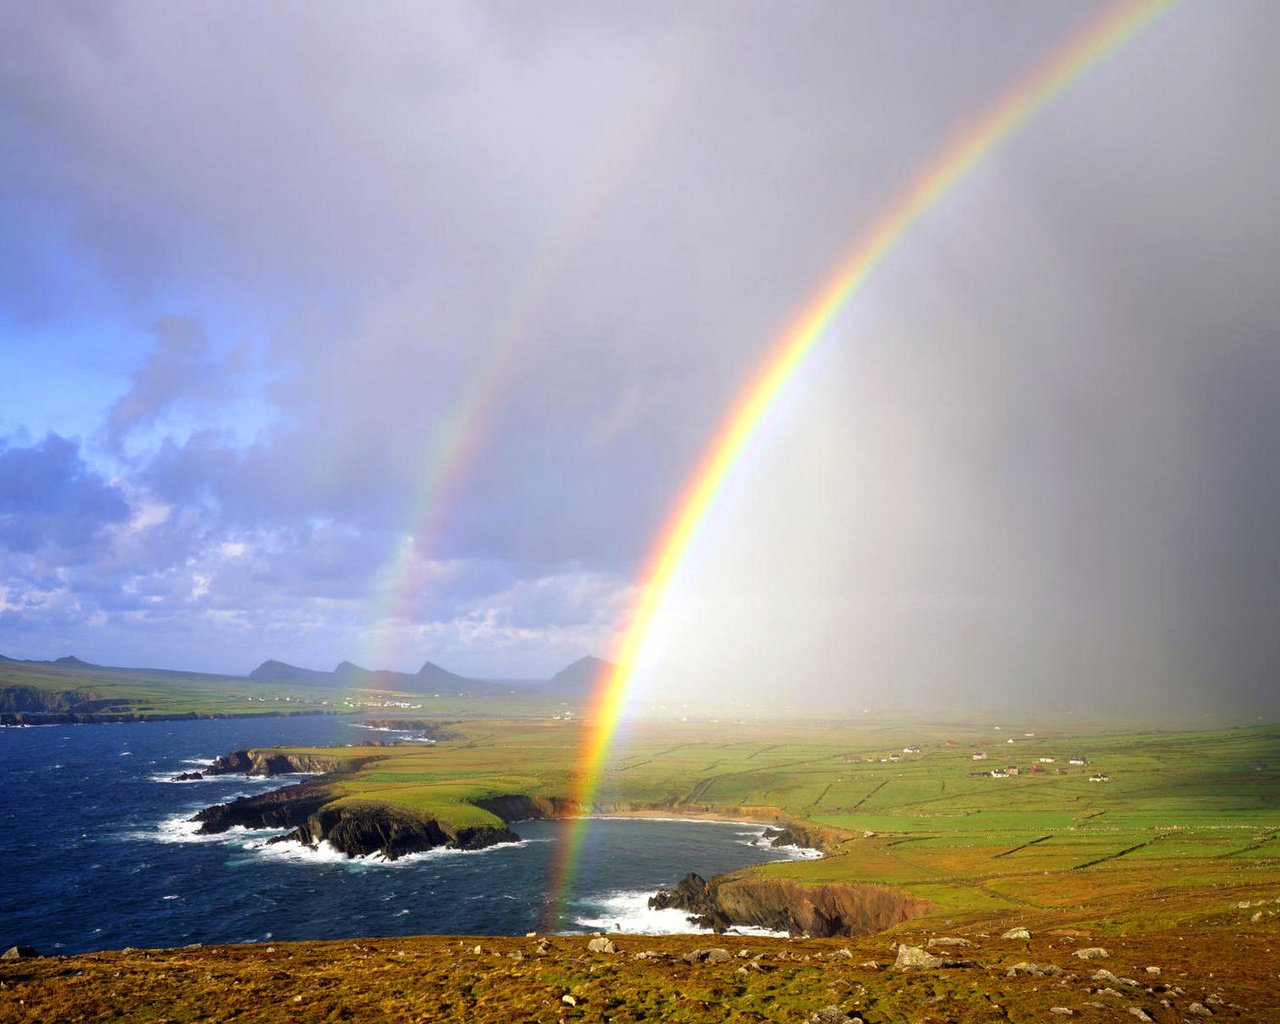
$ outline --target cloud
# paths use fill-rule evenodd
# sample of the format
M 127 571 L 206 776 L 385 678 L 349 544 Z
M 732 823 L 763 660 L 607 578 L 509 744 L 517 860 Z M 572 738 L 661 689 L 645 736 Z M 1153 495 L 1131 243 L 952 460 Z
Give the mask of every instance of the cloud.
M 162 414 L 179 404 L 210 405 L 225 399 L 231 392 L 235 377 L 242 371 L 245 352 L 239 349 L 222 358 L 213 357 L 204 330 L 200 324 L 187 317 L 167 316 L 157 321 L 152 330 L 156 345 L 145 363 L 134 373 L 131 389 L 114 404 L 107 417 L 107 430 L 111 442 L 118 447 L 130 432 L 152 423 Z
M 193 659 L 255 648 L 321 665 L 386 640 L 408 665 L 443 649 L 482 673 L 486 649 L 512 674 L 611 636 L 648 553 L 715 431 L 767 351 L 868 226 L 927 161 L 1102 6 L 965 3 L 923 20 L 898 5 L 565 4 L 476 6 L 227 10 L 142 4 L 14 5 L 0 50 L 1 187 L 23 230 L 0 243 L 19 260 L 32 314 L 61 328 L 68 299 L 117 323 L 159 323 L 153 338 L 122 341 L 104 451 L 80 451 L 85 481 L 120 493 L 125 519 L 26 514 L 12 544 L 80 537 L 77 552 L 14 569 L 10 606 L 54 592 L 108 617 L 117 642 L 162 655 L 167 635 Z M 668 657 L 753 695 L 792 684 L 818 704 L 893 694 L 1000 702 L 1025 693 L 1193 698 L 1214 686 L 1255 695 L 1278 661 L 1265 609 L 1275 607 L 1274 475 L 1268 471 L 1277 392 L 1273 267 L 1280 264 L 1280 201 L 1269 183 L 1280 155 L 1273 4 L 1179 5 L 1041 110 L 957 185 L 889 254 L 767 423 L 701 535 L 666 618 Z M 389 616 L 385 585 L 408 549 L 410 580 Z
M 0 543 L 13 552 L 31 553 L 50 546 L 65 550 L 83 549 L 101 535 L 105 528 L 128 517 L 129 508 L 121 490 L 90 469 L 80 454 L 79 443 L 51 433 L 35 444 L 17 447 L 0 441 Z

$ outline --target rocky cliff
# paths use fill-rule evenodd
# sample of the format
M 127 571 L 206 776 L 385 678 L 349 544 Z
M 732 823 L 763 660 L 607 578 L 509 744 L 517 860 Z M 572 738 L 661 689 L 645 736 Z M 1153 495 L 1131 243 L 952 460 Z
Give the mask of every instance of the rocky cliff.
M 214 805 L 198 812 L 191 820 L 201 822 L 199 832 L 205 834 L 222 833 L 235 826 L 255 829 L 278 828 L 293 828 L 302 824 L 313 814 L 335 797 L 325 780 L 315 779 L 265 793 L 241 797 L 226 803 Z
M 563 798 L 522 795 L 503 795 L 470 801 L 476 806 L 508 822 L 524 820 L 556 818 L 571 816 L 578 813 L 577 806 L 574 802 Z
M 808 886 L 789 880 L 760 878 L 752 876 L 717 876 L 708 881 L 691 872 L 672 891 L 661 891 L 648 901 L 651 909 L 675 908 L 687 911 L 696 925 L 722 932 L 735 925 L 753 926 L 813 937 L 856 936 L 876 933 L 927 912 L 928 903 L 888 887 L 868 884 L 828 884 Z
M 296 841 L 313 848 L 325 841 L 350 857 L 377 854 L 393 861 L 406 854 L 444 847 L 452 849 L 475 850 L 505 842 L 518 842 L 521 837 L 505 826 L 456 827 L 446 822 L 392 805 L 346 801 L 322 807 L 291 832 L 271 839 L 269 843 Z
M 356 767 L 352 760 L 304 753 L 286 753 L 275 749 L 257 750 L 244 749 L 220 756 L 209 767 L 202 769 L 201 775 L 242 774 L 256 776 L 272 776 L 297 773 L 324 773 Z

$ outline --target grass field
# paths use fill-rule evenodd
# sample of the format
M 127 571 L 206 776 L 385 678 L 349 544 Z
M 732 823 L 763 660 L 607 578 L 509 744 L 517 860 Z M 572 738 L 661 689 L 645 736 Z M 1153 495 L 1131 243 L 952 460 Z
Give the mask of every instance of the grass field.
M 599 811 L 727 816 L 804 824 L 823 837 L 827 857 L 774 863 L 739 873 L 809 883 L 879 883 L 930 901 L 930 911 L 881 934 L 852 939 L 800 940 L 705 936 L 617 937 L 620 954 L 588 952 L 585 937 L 465 939 L 438 937 L 101 953 L 0 963 L 0 1020 L 472 1021 L 476 1022 L 805 1021 L 827 1005 L 867 1024 L 957 1024 L 1059 1020 L 1180 1022 L 1209 1019 L 1259 1024 L 1280 1020 L 1280 725 L 1195 733 L 1069 733 L 1044 727 L 997 730 L 990 726 L 861 721 L 849 724 L 665 722 L 632 726 L 605 771 Z M 438 743 L 316 751 L 361 765 L 334 780 L 338 801 L 387 803 L 460 824 L 493 823 L 472 801 L 501 794 L 564 796 L 574 791 L 571 770 L 585 727 L 567 720 L 471 718 L 448 726 L 455 737 Z M 891 967 L 900 943 L 963 959 L 961 966 L 900 973 Z M 722 962 L 686 960 L 695 948 L 724 947 Z M 1019 765 L 1017 777 L 972 778 L 971 771 Z M 1083 962 L 1075 952 L 1103 946 L 1106 958 Z M 1014 925 L 1030 929 L 1031 939 L 1001 937 Z
M 828 855 L 821 860 L 780 862 L 751 870 L 761 875 L 807 882 L 880 882 L 929 900 L 938 914 L 1045 913 L 1119 931 L 1143 925 L 1156 900 L 1181 900 L 1195 890 L 1197 910 L 1280 893 L 1280 726 L 1197 732 L 1076 735 L 893 723 L 836 725 L 663 722 L 632 726 L 604 774 L 596 810 L 629 813 L 701 814 L 799 823 L 825 830 Z M 345 750 L 371 760 L 337 785 L 343 799 L 389 803 L 463 825 L 492 821 L 470 801 L 506 793 L 564 797 L 574 791 L 570 766 L 584 734 L 579 721 L 472 719 L 451 727 L 460 737 L 431 746 L 413 745 Z M 970 772 L 1017 765 L 1018 776 L 973 778 Z

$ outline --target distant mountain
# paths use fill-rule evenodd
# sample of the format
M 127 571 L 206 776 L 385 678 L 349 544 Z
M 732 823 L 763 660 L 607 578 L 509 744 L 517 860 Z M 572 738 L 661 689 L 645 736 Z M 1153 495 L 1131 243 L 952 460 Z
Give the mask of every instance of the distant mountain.
M 456 689 L 461 686 L 482 682 L 489 686 L 494 686 L 488 681 L 478 680 L 462 676 L 445 669 L 434 662 L 427 660 L 417 672 L 417 679 L 425 686 L 436 688 Z
M 67 655 L 54 660 L 52 664 L 67 668 L 82 669 L 93 669 L 102 667 L 84 661 L 73 655 Z
M 614 663 L 592 656 L 586 656 L 579 659 L 557 673 L 548 682 L 545 688 L 549 691 L 575 697 L 581 697 L 593 692 L 605 673 L 617 668 Z
M 490 681 L 471 678 L 453 673 L 429 661 L 415 674 L 365 668 L 344 660 L 331 673 L 302 668 L 275 660 L 267 660 L 250 673 L 249 678 L 259 682 L 285 683 L 331 689 L 358 688 L 381 689 L 412 693 L 431 692 L 446 692 L 452 694 L 483 695 L 505 692 L 510 688 Z
M 294 666 L 274 659 L 269 659 L 249 673 L 248 679 L 260 682 L 290 683 L 303 685 L 324 686 L 334 685 L 333 674 Z

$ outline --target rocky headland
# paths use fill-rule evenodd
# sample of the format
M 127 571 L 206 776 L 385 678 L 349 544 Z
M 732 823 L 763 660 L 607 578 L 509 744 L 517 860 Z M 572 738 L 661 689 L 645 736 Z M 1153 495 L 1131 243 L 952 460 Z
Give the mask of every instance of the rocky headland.
M 885 886 L 857 883 L 806 885 L 797 882 L 732 873 L 707 880 L 694 873 L 687 874 L 673 890 L 662 890 L 648 901 L 651 909 L 683 909 L 696 926 L 722 933 L 735 926 L 752 926 L 792 934 L 826 938 L 870 935 L 922 915 L 930 908 L 927 902 Z
M 178 779 L 228 774 L 271 776 L 305 772 L 320 773 L 317 777 L 265 793 L 242 797 L 200 810 L 191 820 L 200 823 L 199 834 L 218 834 L 234 827 L 290 830 L 267 840 L 268 844 L 295 842 L 313 849 L 324 843 L 350 857 L 376 855 L 391 860 L 440 847 L 470 851 L 521 839 L 507 824 L 512 821 L 563 816 L 574 813 L 575 805 L 564 799 L 517 794 L 492 796 L 469 802 L 492 817 L 492 823 L 465 825 L 392 804 L 355 798 L 343 792 L 339 775 L 358 769 L 366 760 L 272 750 L 238 750 L 216 759 L 203 773 L 188 773 Z

